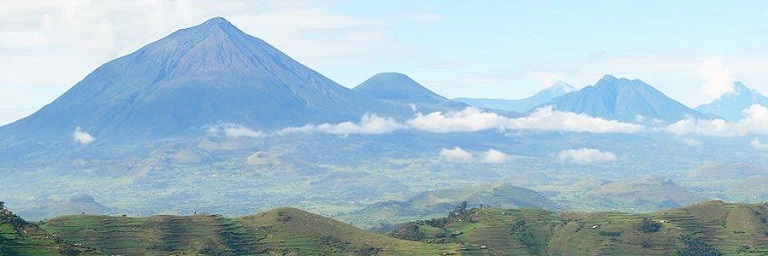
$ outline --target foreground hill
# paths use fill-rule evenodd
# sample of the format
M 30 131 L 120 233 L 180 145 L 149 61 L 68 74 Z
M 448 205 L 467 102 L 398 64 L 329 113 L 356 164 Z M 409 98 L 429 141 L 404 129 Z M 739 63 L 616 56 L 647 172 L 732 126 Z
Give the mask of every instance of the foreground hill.
M 155 216 L 143 218 L 114 217 L 99 215 L 83 215 L 65 216 L 47 221 L 41 226 L 28 223 L 4 209 L 0 225 L 0 252 L 4 255 L 253 255 L 261 254 L 302 255 L 585 255 L 766 255 L 768 251 L 768 204 L 737 204 L 713 201 L 649 214 L 627 214 L 614 212 L 594 213 L 555 213 L 538 209 L 467 208 L 466 202 L 453 209 L 446 217 L 407 223 L 387 236 L 366 231 L 335 220 L 292 208 L 282 208 L 239 218 L 226 218 L 219 215 L 201 214 L 190 216 Z
M 456 244 L 430 245 L 411 241 L 401 240 L 369 232 L 341 222 L 293 208 L 280 208 L 271 211 L 239 218 L 226 218 L 219 215 L 206 214 L 189 216 L 155 216 L 144 218 L 134 218 L 93 215 L 82 215 L 66 216 L 50 220 L 43 226 L 47 231 L 57 234 L 65 240 L 91 248 L 98 248 L 111 255 L 168 255 L 173 254 L 196 255 L 250 255 L 263 254 L 326 255 L 392 255 L 396 254 L 419 255 L 434 255 L 454 252 L 459 248 Z
M 541 210 L 526 209 L 510 210 L 490 208 L 468 210 L 456 209 L 447 218 L 410 223 L 393 232 L 396 237 L 436 243 L 445 242 L 464 244 L 466 248 L 488 255 L 765 255 L 768 251 L 768 204 L 732 204 L 714 201 L 681 208 L 647 214 L 602 213 L 580 214 L 567 213 L 557 214 Z

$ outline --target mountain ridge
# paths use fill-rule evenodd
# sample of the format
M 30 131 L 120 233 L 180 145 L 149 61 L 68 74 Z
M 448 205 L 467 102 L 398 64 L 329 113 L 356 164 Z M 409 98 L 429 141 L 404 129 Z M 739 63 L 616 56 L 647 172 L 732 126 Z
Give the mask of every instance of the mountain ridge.
M 495 109 L 522 113 L 531 110 L 535 107 L 549 102 L 553 99 L 571 92 L 575 91 L 575 88 L 569 84 L 558 80 L 556 83 L 549 87 L 544 89 L 529 97 L 516 100 L 499 99 L 477 98 L 456 98 L 455 100 L 477 107 L 487 109 Z
M 625 122 L 636 122 L 641 123 L 647 121 L 659 120 L 665 122 L 674 122 L 689 117 L 702 117 L 702 114 L 668 97 L 653 87 L 638 79 L 631 80 L 624 78 L 617 78 L 611 75 L 605 75 L 595 85 L 589 86 L 577 91 L 569 93 L 554 99 L 550 102 L 540 106 L 550 105 L 557 110 L 586 114 L 590 116 Z

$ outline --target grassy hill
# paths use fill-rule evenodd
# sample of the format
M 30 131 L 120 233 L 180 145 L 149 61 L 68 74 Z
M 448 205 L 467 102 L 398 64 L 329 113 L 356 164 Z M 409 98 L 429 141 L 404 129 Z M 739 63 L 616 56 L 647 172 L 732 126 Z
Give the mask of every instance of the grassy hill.
M 677 209 L 647 214 L 601 213 L 580 214 L 576 213 L 553 213 L 541 210 L 488 208 L 470 210 L 464 218 L 457 218 L 444 225 L 431 225 L 431 221 L 414 222 L 393 232 L 393 236 L 422 241 L 438 242 L 443 241 L 463 244 L 468 250 L 464 254 L 507 255 L 768 255 L 768 204 L 731 204 L 714 201 Z
M 397 239 L 369 232 L 341 222 L 293 208 L 281 208 L 271 211 L 239 218 L 226 218 L 218 215 L 170 216 L 155 216 L 144 218 L 134 218 L 88 215 L 65 216 L 47 221 L 44 228 L 70 242 L 92 248 L 98 248 L 109 254 L 132 255 L 168 255 L 172 254 L 193 255 L 247 255 L 266 254 L 311 255 L 370 255 L 381 254 L 432 255 L 455 252 L 460 246 L 453 244 L 432 245 Z
M 64 241 L 54 236 L 42 229 L 37 225 L 26 221 L 4 208 L 3 202 L 0 202 L 0 255 L 5 256 L 28 255 L 44 256 L 51 255 L 99 255 L 104 254 L 94 250 L 88 250 Z
M 0 255 L 268 255 L 682 255 L 768 255 L 768 204 L 740 204 L 713 201 L 680 208 L 646 214 L 629 214 L 613 212 L 595 213 L 555 213 L 540 209 L 468 208 L 466 202 L 455 208 L 445 217 L 407 223 L 388 235 L 377 234 L 328 218 L 293 208 L 282 208 L 238 218 L 227 218 L 219 215 L 201 214 L 190 216 L 174 216 L 166 215 L 138 218 L 97 215 L 72 215 L 52 219 L 39 226 L 25 221 L 3 208 L 0 220 Z
M 464 201 L 507 208 L 538 208 L 550 210 L 562 210 L 561 206 L 535 191 L 506 183 L 500 183 L 493 186 L 483 187 L 468 187 L 450 188 L 423 192 L 402 201 L 390 200 L 373 204 L 346 216 L 339 216 L 344 220 L 359 226 L 373 226 L 383 223 L 400 223 L 425 218 L 440 217 Z

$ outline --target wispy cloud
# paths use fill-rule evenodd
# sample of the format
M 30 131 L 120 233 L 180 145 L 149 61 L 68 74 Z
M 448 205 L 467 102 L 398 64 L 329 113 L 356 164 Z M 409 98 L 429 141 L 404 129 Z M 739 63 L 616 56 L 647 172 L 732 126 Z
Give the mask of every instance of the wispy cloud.
M 757 138 L 753 138 L 750 142 L 750 143 L 755 149 L 760 150 L 768 150 L 768 144 L 765 144 L 760 141 L 761 140 Z
M 81 127 L 77 127 L 74 132 L 73 131 L 72 137 L 75 141 L 83 145 L 86 145 L 92 143 L 96 139 L 88 133 L 82 130 Z
M 739 122 L 732 123 L 721 119 L 707 120 L 689 118 L 681 120 L 666 127 L 665 130 L 670 133 L 681 136 L 690 135 L 727 137 L 742 136 L 752 134 L 768 134 L 768 108 L 760 105 L 753 105 L 741 112 L 743 117 Z
M 208 134 L 215 135 L 222 135 L 231 138 L 247 137 L 254 138 L 258 138 L 262 137 L 266 135 L 266 133 L 260 131 L 256 131 L 241 125 L 229 123 L 224 123 L 226 124 L 221 124 L 210 127 L 207 131 Z
M 581 148 L 579 149 L 569 149 L 559 152 L 557 157 L 559 162 L 568 162 L 582 164 L 589 164 L 611 162 L 618 160 L 614 153 L 610 152 L 604 152 L 597 149 L 585 148 Z

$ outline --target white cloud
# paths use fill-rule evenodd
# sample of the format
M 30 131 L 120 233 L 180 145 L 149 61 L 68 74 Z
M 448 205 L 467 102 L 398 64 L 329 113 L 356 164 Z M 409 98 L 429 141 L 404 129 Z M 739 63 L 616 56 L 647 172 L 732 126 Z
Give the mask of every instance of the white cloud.
M 497 129 L 502 130 L 509 121 L 509 118 L 490 112 L 484 112 L 478 108 L 468 107 L 462 111 L 442 113 L 444 112 L 434 112 L 424 115 L 419 113 L 416 117 L 406 122 L 407 125 L 415 129 L 438 133 L 461 132 L 473 132 L 491 129 Z
M 743 136 L 750 134 L 768 134 L 768 108 L 760 105 L 753 105 L 742 111 L 742 119 L 734 123 L 727 122 L 721 119 L 708 120 L 704 120 L 689 118 L 681 120 L 666 127 L 665 130 L 670 133 L 681 136 L 686 135 L 714 136 L 725 137 Z
M 74 132 L 73 131 L 72 137 L 75 141 L 83 145 L 86 145 L 92 143 L 96 139 L 88 133 L 82 130 L 81 127 L 77 127 Z
M 237 124 L 227 123 L 216 125 L 207 130 L 208 134 L 215 135 L 222 135 L 231 138 L 247 137 L 254 138 L 259 138 L 265 136 L 266 134 L 260 131 L 256 131 L 241 125 Z
M 493 149 L 488 149 L 488 150 L 484 152 L 481 158 L 481 161 L 485 163 L 502 163 L 508 161 L 510 158 L 510 156 L 500 151 Z
M 599 163 L 612 162 L 617 160 L 617 157 L 611 152 L 604 152 L 597 149 L 585 148 L 579 149 L 572 149 L 564 150 L 558 153 L 558 160 L 561 162 L 569 162 L 581 164 L 588 164 Z
M 760 150 L 768 150 L 768 144 L 765 144 L 761 142 L 758 138 L 753 138 L 750 142 L 750 143 L 755 149 Z
M 642 131 L 644 127 L 641 125 L 619 122 L 615 120 L 608 120 L 600 118 L 591 117 L 585 114 L 579 114 L 553 110 L 552 106 L 546 106 L 535 110 L 530 116 L 513 119 L 510 122 L 505 128 L 519 130 L 561 131 L 600 133 L 634 133 Z
M 528 117 L 511 118 L 490 112 L 485 112 L 476 108 L 469 107 L 461 111 L 444 113 L 440 112 L 435 112 L 425 115 L 420 114 L 405 123 L 415 129 L 437 133 L 460 132 L 473 132 L 494 129 L 502 131 L 509 130 L 567 131 L 574 132 L 609 133 L 634 133 L 643 130 L 643 126 L 635 124 L 623 123 L 616 121 L 590 117 L 585 114 L 578 114 L 553 110 L 550 105 L 536 110 Z
M 442 159 L 448 162 L 471 162 L 474 158 L 472 154 L 467 151 L 464 150 L 459 147 L 455 147 L 452 149 L 448 149 L 444 148 L 440 150 L 439 155 Z
M 332 124 L 326 123 L 318 125 L 307 125 L 300 127 L 293 127 L 285 128 L 276 133 L 280 134 L 301 133 L 324 133 L 341 135 L 360 134 L 383 134 L 392 132 L 396 130 L 405 129 L 406 127 L 395 120 L 391 118 L 386 118 L 380 117 L 374 114 L 365 114 L 359 123 L 348 122 L 344 122 L 336 124 Z
M 707 95 L 716 98 L 723 94 L 732 92 L 734 91 L 733 84 L 734 80 L 731 76 L 730 70 L 723 65 L 723 56 L 715 56 L 704 60 L 704 61 L 699 70 L 699 75 L 707 81 L 701 88 L 702 92 Z

